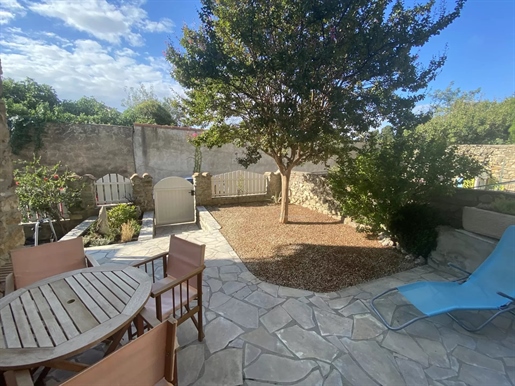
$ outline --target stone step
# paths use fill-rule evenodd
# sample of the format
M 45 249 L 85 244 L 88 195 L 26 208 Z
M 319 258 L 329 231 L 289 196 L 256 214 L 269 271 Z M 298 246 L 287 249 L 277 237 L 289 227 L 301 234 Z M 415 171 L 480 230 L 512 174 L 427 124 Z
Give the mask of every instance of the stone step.
M 199 224 L 202 230 L 209 231 L 218 230 L 222 228 L 214 218 L 204 206 L 197 206 Z

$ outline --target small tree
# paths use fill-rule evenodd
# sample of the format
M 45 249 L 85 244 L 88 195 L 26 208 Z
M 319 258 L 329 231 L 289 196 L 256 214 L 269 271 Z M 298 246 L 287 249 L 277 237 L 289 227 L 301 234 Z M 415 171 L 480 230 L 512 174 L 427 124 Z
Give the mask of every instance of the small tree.
M 239 162 L 245 167 L 259 160 L 262 152 L 274 159 L 282 176 L 282 194 L 280 222 L 288 222 L 288 197 L 290 174 L 294 167 L 310 161 L 316 163 L 325 161 L 356 133 L 364 132 L 386 120 L 395 126 L 413 116 L 412 110 L 416 102 L 424 97 L 417 92 L 425 89 L 445 60 L 445 56 L 433 58 L 426 67 L 420 65 L 415 49 L 422 46 L 459 16 L 464 0 L 457 0 L 453 12 L 434 12 L 435 0 L 406 9 L 402 1 L 338 0 L 303 0 L 293 1 L 271 0 L 203 0 L 199 14 L 201 23 L 197 31 L 184 26 L 181 44 L 184 50 L 169 46 L 167 57 L 173 66 L 173 77 L 188 90 L 185 105 L 192 123 L 210 128 L 200 138 L 209 148 L 229 142 L 246 147 L 247 153 Z
M 337 166 L 329 174 L 329 179 L 335 198 L 341 203 L 342 213 L 360 224 L 360 230 L 376 233 L 384 231 L 390 232 L 392 221 L 402 208 L 409 204 L 428 204 L 431 198 L 437 195 L 451 195 L 456 185 L 455 181 L 456 177 L 471 178 L 480 174 L 484 169 L 477 161 L 464 155 L 457 153 L 455 147 L 449 147 L 445 139 L 429 139 L 419 132 L 407 131 L 405 133 L 392 136 L 372 135 L 354 159 L 344 153 L 338 160 Z
M 16 192 L 19 198 L 19 203 L 22 213 L 29 211 L 37 214 L 42 217 L 48 217 L 59 222 L 63 219 L 61 209 L 61 205 L 71 208 L 79 206 L 82 202 L 80 197 L 83 186 L 77 186 L 75 175 L 67 170 L 60 171 L 61 167 L 60 163 L 50 167 L 40 164 L 40 158 L 35 158 L 31 161 L 22 162 L 22 167 L 14 170 L 14 178 L 16 185 Z

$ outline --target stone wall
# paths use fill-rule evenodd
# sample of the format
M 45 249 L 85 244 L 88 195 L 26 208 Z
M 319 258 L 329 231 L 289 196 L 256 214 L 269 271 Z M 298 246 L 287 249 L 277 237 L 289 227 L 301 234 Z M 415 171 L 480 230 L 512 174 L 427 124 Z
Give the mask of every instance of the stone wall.
M 150 211 L 154 211 L 153 188 L 153 177 L 146 173 L 141 176 L 134 174 L 130 179 L 132 184 L 133 192 L 133 196 L 134 204 L 140 207 L 142 212 Z
M 475 207 L 481 204 L 489 204 L 497 198 L 502 196 L 503 197 L 510 200 L 515 200 L 515 193 L 511 193 L 499 191 L 491 191 L 457 188 L 456 187 L 454 195 L 450 196 L 444 196 L 434 197 L 431 201 L 431 205 L 437 209 L 445 224 L 459 229 L 463 228 L 462 224 L 463 208 L 466 207 Z
M 268 180 L 267 184 L 268 186 L 266 194 L 261 195 L 216 197 L 212 197 L 211 180 L 212 174 L 205 172 L 203 173 L 197 173 L 193 174 L 193 181 L 195 188 L 195 203 L 199 206 L 213 205 L 236 204 L 270 201 L 273 195 L 277 196 L 281 189 L 281 178 L 279 173 L 264 173 Z
M 38 151 L 42 164 L 54 165 L 60 162 L 70 170 L 80 175 L 90 174 L 100 178 L 109 173 L 117 173 L 128 178 L 137 171 L 134 162 L 133 139 L 133 131 L 131 127 L 107 125 L 81 124 L 47 124 L 42 139 L 43 147 Z M 28 160 L 32 159 L 34 148 L 29 146 L 21 152 L 17 158 Z
M 338 203 L 333 197 L 327 179 L 327 173 L 314 173 L 292 172 L 290 180 L 290 203 L 299 205 L 321 213 L 326 214 L 341 220 L 340 207 Z
M 458 151 L 472 157 L 485 164 L 493 177 L 498 181 L 511 181 L 515 180 L 515 145 L 458 145 Z
M 134 124 L 134 152 L 136 172 L 140 174 L 149 173 L 154 177 L 154 184 L 166 177 L 174 176 L 187 177 L 193 175 L 195 147 L 188 142 L 188 137 L 201 131 L 190 128 L 153 125 L 148 124 Z M 244 153 L 243 149 L 228 144 L 221 147 L 216 147 L 212 149 L 202 148 L 202 165 L 201 170 L 206 170 L 213 175 L 244 169 L 237 161 L 237 157 L 242 157 Z M 249 166 L 247 170 L 252 172 L 261 173 L 278 169 L 274 159 L 262 153 L 262 157 L 257 164 Z M 325 169 L 324 164 L 317 164 L 307 163 L 295 169 L 306 171 L 320 171 Z
M 3 99 L 0 98 L 0 266 L 4 265 L 10 261 L 9 251 L 24 244 L 25 239 L 22 227 L 18 224 L 21 222 L 21 214 L 18 209 L 18 199 L 14 192 L 13 170 L 12 157 L 9 145 L 9 132 L 7 126 L 5 105 Z M 0 97 L 2 94 L 2 82 L 1 77 L 2 71 L 0 62 Z

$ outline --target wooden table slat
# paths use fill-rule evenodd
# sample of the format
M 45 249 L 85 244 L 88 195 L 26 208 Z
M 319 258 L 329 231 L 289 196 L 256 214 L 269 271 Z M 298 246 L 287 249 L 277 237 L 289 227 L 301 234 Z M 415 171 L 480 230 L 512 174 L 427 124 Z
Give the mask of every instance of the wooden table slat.
M 130 286 L 123 280 L 113 272 L 104 272 L 106 273 L 102 273 L 113 282 L 130 297 L 134 294 L 135 290 Z
M 94 272 L 93 275 L 101 282 L 125 304 L 130 300 L 130 296 L 128 295 L 122 290 L 118 287 L 116 283 L 112 282 L 109 278 L 102 274 L 103 273 Z
M 33 298 L 35 302 L 40 314 L 53 341 L 55 346 L 56 346 L 68 340 L 67 339 L 63 331 L 50 307 L 49 303 L 47 301 L 38 287 L 29 291 Z
M 70 317 L 81 333 L 83 333 L 99 325 L 99 323 L 88 308 L 80 300 L 79 296 L 75 293 L 64 279 L 62 279 L 50 284 L 51 287 Z
M 62 363 L 92 347 L 112 336 L 116 342 L 144 306 L 150 294 L 152 282 L 149 276 L 133 267 L 106 265 L 101 267 L 85 268 L 56 275 L 15 291 L 0 300 L 0 328 L 4 335 L 4 347 L 0 347 L 0 371 L 12 370 L 16 371 Z M 33 340 L 39 347 L 23 347 L 29 338 L 25 335 L 22 342 L 18 333 L 21 328 L 25 334 L 30 330 Z M 98 278 L 92 273 L 109 273 Z M 121 272 L 125 270 L 131 274 L 125 276 Z M 131 296 L 124 292 L 134 290 Z M 53 347 L 41 347 L 52 343 Z M 112 272 L 120 273 L 112 277 Z
M 123 273 L 130 277 L 134 280 L 140 282 L 142 274 L 151 278 L 152 276 L 148 273 L 143 270 L 145 269 L 138 268 L 138 271 L 134 272 L 135 271 L 128 271 L 130 272 L 123 271 Z
M 27 291 L 20 296 L 22 303 L 26 313 L 37 343 L 37 347 L 53 347 L 52 341 L 44 325 L 38 312 L 37 306 L 30 295 L 30 292 Z
M 20 348 L 22 347 L 17 331 L 13 316 L 11 312 L 11 308 L 8 306 L 0 309 L 0 316 L 3 328 L 6 341 L 6 346 L 9 348 Z
M 70 277 L 65 279 L 67 283 L 88 309 L 99 323 L 103 323 L 109 319 L 109 317 L 102 309 L 97 303 L 77 281 L 74 277 Z
M 101 282 L 94 276 L 89 272 L 87 272 L 82 275 L 109 301 L 110 305 L 111 304 L 116 308 L 118 312 L 122 312 L 125 308 L 125 304 L 116 296 Z
M 72 320 L 51 288 L 49 284 L 44 284 L 46 285 L 41 286 L 41 291 L 50 306 L 60 325 L 67 338 L 71 339 L 80 334 L 79 330 L 77 328 Z
M 83 275 L 77 275 L 73 277 L 77 280 L 77 281 L 91 297 L 93 297 L 102 310 L 111 318 L 121 313 L 116 309 L 114 307 Z
M 139 284 L 139 283 L 130 276 L 124 271 L 120 271 L 118 272 L 114 272 L 115 274 L 123 280 L 135 290 L 138 288 Z
M 3 334 L 3 330 L 1 326 L 1 318 L 0 320 L 0 349 L 2 349 L 6 347 L 6 345 L 5 338 Z
M 23 306 L 19 298 L 10 303 L 14 319 L 18 332 L 19 337 L 21 341 L 23 347 L 38 347 L 33 335 L 27 316 L 24 311 Z

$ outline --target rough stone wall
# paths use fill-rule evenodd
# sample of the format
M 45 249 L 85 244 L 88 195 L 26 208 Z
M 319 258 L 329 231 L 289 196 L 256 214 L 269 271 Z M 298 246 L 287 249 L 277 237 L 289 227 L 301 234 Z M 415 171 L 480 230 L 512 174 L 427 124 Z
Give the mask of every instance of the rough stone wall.
M 458 145 L 458 151 L 468 155 L 486 164 L 488 169 L 496 180 L 511 181 L 515 180 L 515 145 Z
M 43 146 L 38 152 L 42 163 L 48 165 L 55 165 L 60 161 L 63 166 L 67 166 L 69 170 L 80 175 L 91 174 L 99 178 L 109 173 L 117 173 L 128 178 L 136 172 L 133 147 L 133 127 L 86 124 L 51 124 L 46 125 L 42 140 Z M 32 159 L 34 148 L 29 146 L 21 152 L 18 158 L 25 160 Z
M 153 189 L 153 177 L 146 173 L 141 176 L 134 174 L 130 179 L 132 184 L 133 192 L 133 198 L 135 205 L 139 206 L 142 212 L 154 210 Z
M 338 203 L 333 197 L 327 179 L 326 173 L 314 173 L 292 172 L 290 180 L 290 203 L 296 204 L 324 214 L 326 214 L 338 219 L 342 219 L 340 212 L 340 207 Z
M 14 189 L 12 157 L 9 145 L 9 134 L 7 126 L 5 105 L 3 99 L 1 99 L 2 91 L 2 83 L 1 78 L 2 70 L 0 61 L 0 267 L 10 262 L 9 251 L 24 244 L 25 239 L 22 227 L 18 224 L 21 222 L 21 214 L 18 209 L 18 200 L 15 194 Z
M 456 187 L 454 195 L 450 196 L 444 196 L 434 197 L 431 201 L 431 205 L 439 211 L 440 216 L 446 224 L 459 229 L 463 228 L 462 224 L 463 208 L 466 207 L 476 207 L 480 204 L 489 204 L 497 198 L 502 196 L 506 199 L 515 201 L 515 193 L 504 192 L 500 191 L 491 191 L 457 188 Z

